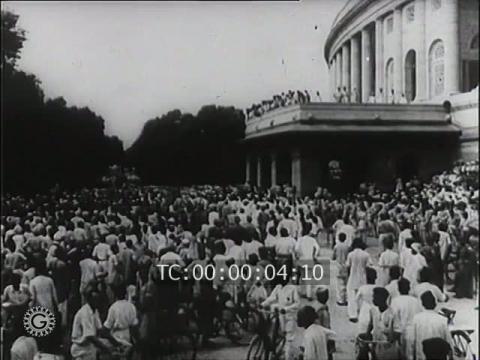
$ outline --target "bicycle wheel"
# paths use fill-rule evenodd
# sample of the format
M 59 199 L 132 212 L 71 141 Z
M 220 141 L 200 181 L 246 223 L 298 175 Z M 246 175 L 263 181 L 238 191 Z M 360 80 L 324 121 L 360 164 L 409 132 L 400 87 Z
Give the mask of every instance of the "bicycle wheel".
M 248 335 L 244 328 L 242 323 L 235 318 L 225 323 L 225 329 L 226 335 L 233 343 L 241 345 L 247 345 L 249 342 Z
M 354 353 L 355 351 L 354 359 L 359 360 L 368 360 L 372 359 L 372 354 L 370 346 L 368 340 L 360 339 L 362 338 L 358 337 L 355 340 L 355 346 Z
M 456 359 L 467 360 L 475 360 L 475 356 L 472 353 L 470 347 L 471 339 L 467 332 L 462 330 L 455 330 L 451 332 L 453 353 Z
M 276 339 L 275 344 L 273 350 L 270 354 L 270 359 L 273 360 L 277 360 L 281 359 L 284 353 L 285 344 L 286 340 L 285 336 L 283 336 L 279 335 Z
M 263 360 L 265 357 L 265 347 L 263 341 L 263 340 L 259 335 L 255 335 L 250 342 L 246 360 Z
M 251 311 L 248 313 L 248 317 L 245 324 L 246 331 L 253 333 L 257 332 L 259 325 L 260 321 L 260 317 L 258 313 Z
M 196 360 L 196 353 L 197 349 L 195 336 L 191 334 L 180 334 L 170 339 L 170 344 L 161 358 L 167 360 Z

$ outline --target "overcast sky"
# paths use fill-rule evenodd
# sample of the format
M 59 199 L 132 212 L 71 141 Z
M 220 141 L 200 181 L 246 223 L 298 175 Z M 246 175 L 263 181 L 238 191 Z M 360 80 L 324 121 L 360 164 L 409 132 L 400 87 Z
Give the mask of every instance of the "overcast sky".
M 88 106 L 105 119 L 107 133 L 119 136 L 127 147 L 135 140 L 147 120 L 176 108 L 186 112 L 196 113 L 201 106 L 207 104 L 230 105 L 243 108 L 280 92 L 290 89 L 319 90 L 324 98 L 328 97 L 328 76 L 323 54 L 323 45 L 334 17 L 347 0 L 311 0 L 298 2 L 158 2 L 154 3 L 48 2 L 3 2 L 2 6 L 20 15 L 19 25 L 27 31 L 27 40 L 22 51 L 19 68 L 34 73 L 40 80 L 47 97 L 63 96 L 69 105 Z

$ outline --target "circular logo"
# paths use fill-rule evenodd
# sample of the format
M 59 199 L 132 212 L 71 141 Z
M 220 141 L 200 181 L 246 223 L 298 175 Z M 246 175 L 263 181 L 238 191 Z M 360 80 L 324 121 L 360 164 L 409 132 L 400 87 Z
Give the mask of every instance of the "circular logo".
M 24 316 L 23 321 L 24 327 L 27 332 L 34 337 L 41 337 L 49 335 L 53 330 L 55 326 L 55 317 L 52 312 L 48 309 L 40 306 L 36 306 L 27 310 Z

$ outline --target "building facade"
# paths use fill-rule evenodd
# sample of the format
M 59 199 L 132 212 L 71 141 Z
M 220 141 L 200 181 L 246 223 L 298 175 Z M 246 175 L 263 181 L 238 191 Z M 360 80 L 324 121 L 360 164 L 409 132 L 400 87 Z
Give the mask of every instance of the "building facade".
M 367 102 L 371 96 L 378 101 L 390 102 L 399 100 L 403 94 L 407 101 L 417 103 L 426 102 L 441 103 L 452 95 L 470 91 L 478 85 L 478 28 L 479 6 L 478 0 L 350 0 L 335 18 L 324 48 L 325 56 L 329 69 L 331 92 L 344 87 L 351 92 L 357 91 L 360 102 Z
M 341 191 L 354 191 L 361 182 L 374 182 L 387 189 L 393 186 L 397 178 L 409 179 L 416 176 L 425 179 L 451 166 L 454 161 L 460 159 L 472 160 L 478 157 L 478 0 L 350 0 L 335 18 L 323 51 L 328 65 L 332 98 L 339 90 L 350 95 L 348 103 L 329 102 L 298 104 L 282 107 L 247 120 L 245 137 L 246 153 L 245 181 L 263 188 L 281 184 L 292 184 L 299 195 L 311 194 L 318 185 Z

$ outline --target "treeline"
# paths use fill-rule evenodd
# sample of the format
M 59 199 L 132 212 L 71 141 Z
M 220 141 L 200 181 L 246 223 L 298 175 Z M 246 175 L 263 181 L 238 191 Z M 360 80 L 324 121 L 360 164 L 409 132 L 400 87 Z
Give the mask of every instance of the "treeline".
M 4 192 L 36 192 L 48 190 L 57 184 L 64 188 L 74 188 L 99 184 L 101 177 L 107 173 L 109 165 L 114 164 L 133 166 L 144 183 L 169 185 L 213 183 L 218 184 L 238 183 L 243 180 L 244 164 L 240 141 L 244 136 L 245 125 L 243 112 L 233 107 L 204 106 L 196 115 L 182 113 L 178 110 L 171 111 L 159 118 L 149 120 L 132 146 L 124 153 L 122 141 L 115 137 L 106 136 L 104 132 L 104 120 L 88 108 L 69 107 L 63 98 L 46 100 L 38 79 L 33 75 L 19 70 L 16 65 L 25 37 L 24 31 L 17 27 L 18 15 L 2 10 L 2 112 L 1 116 L 2 134 L 2 180 Z
M 127 162 L 136 168 L 138 173 L 144 182 L 171 185 L 182 185 L 211 183 L 220 184 L 237 183 L 243 181 L 244 163 L 240 141 L 244 137 L 245 125 L 243 112 L 233 107 L 224 107 L 209 105 L 201 108 L 197 115 L 182 113 L 178 110 L 171 111 L 161 117 L 149 120 L 145 125 L 139 137 L 127 151 L 126 156 Z
M 122 163 L 124 154 L 122 142 L 116 137 L 106 136 L 104 132 L 104 119 L 87 108 L 68 107 L 63 97 L 46 101 L 39 81 L 35 76 L 17 69 L 16 64 L 25 36 L 23 30 L 17 27 L 18 16 L 2 10 L 2 112 L 1 116 L 2 136 L 2 174 L 3 192 L 33 192 L 44 191 L 58 184 L 63 187 L 74 187 L 94 185 L 108 169 L 109 164 Z

